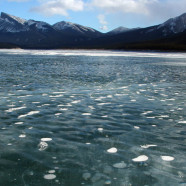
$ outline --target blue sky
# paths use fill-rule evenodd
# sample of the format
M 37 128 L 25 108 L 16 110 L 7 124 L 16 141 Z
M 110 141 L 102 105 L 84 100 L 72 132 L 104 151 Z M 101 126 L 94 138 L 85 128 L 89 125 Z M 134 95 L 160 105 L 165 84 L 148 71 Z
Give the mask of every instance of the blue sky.
M 120 26 L 131 28 L 138 27 L 145 27 L 161 23 L 168 19 L 182 14 L 186 12 L 186 0 L 0 0 L 0 11 L 8 13 L 22 18 L 29 19 L 33 19 L 47 22 L 51 24 L 61 21 L 68 21 L 91 27 L 103 32 L 106 32 Z

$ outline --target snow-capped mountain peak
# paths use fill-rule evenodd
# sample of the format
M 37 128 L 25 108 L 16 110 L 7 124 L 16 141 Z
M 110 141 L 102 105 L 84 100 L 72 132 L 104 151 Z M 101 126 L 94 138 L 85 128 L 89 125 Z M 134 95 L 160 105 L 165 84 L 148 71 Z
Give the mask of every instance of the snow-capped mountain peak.
M 48 28 L 52 26 L 50 25 L 49 24 L 45 22 L 32 20 L 28 20 L 27 23 L 28 27 L 29 26 L 35 25 L 36 29 L 38 29 L 44 31 L 48 29 Z
M 9 32 L 14 33 L 23 31 L 27 31 L 28 29 L 29 28 L 25 27 L 25 23 L 28 22 L 24 19 L 22 19 L 18 17 L 7 14 L 2 12 L 0 18 L 0 31 L 5 32 Z
M 53 25 L 53 27 L 57 30 L 63 30 L 69 28 L 74 28 L 75 27 L 73 23 L 69 22 L 62 21 L 60 22 L 59 22 Z
M 76 24 L 69 22 L 62 21 L 60 22 L 59 22 L 53 25 L 53 28 L 59 31 L 64 31 L 68 29 L 69 30 L 74 31 L 72 32 L 77 32 L 83 34 L 87 32 L 94 33 L 98 32 L 97 33 L 99 32 L 89 27 L 81 26 L 83 25 Z
M 27 23 L 27 20 L 17 17 L 16 16 L 10 15 L 6 13 L 2 12 L 1 14 L 1 18 L 12 23 L 18 23 L 23 25 L 26 21 Z
M 111 31 L 106 34 L 108 35 L 115 35 L 123 33 L 134 30 L 141 29 L 139 28 L 128 28 L 121 26 L 113 30 L 111 30 Z
M 2 12 L 0 18 L 0 31 L 7 32 L 15 33 L 22 32 L 26 31 L 37 30 L 41 32 L 45 32 L 49 30 L 55 30 L 52 27 L 52 26 L 45 22 L 40 21 L 28 20 L 28 21 L 24 19 Z
M 111 31 L 113 34 L 116 34 L 128 31 L 131 29 L 121 26 Z

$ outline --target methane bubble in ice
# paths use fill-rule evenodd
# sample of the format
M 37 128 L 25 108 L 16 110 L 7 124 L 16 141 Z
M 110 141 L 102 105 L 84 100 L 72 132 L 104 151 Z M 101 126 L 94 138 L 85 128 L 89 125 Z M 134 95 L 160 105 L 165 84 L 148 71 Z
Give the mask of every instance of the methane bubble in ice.
M 82 176 L 84 180 L 87 180 L 91 178 L 91 174 L 87 172 L 88 173 L 84 173 Z
M 103 128 L 98 128 L 98 131 L 101 132 L 103 131 Z
M 46 174 L 48 175 L 44 175 L 44 179 L 46 179 L 51 180 L 56 178 L 56 175 L 52 174 Z
M 150 145 L 141 145 L 141 148 L 148 149 L 146 148 L 155 147 L 158 145 L 152 145 L 154 144 Z
M 50 170 L 47 172 L 51 174 L 55 173 L 55 170 Z
M 22 125 L 24 123 L 22 122 L 17 122 L 14 124 L 18 125 Z
M 43 151 L 47 149 L 48 148 L 48 144 L 45 142 L 40 142 L 38 146 L 39 147 L 39 151 Z
M 117 148 L 113 147 L 109 149 L 106 151 L 109 153 L 116 153 L 117 152 Z
M 120 169 L 122 169 L 126 167 L 126 165 L 124 161 L 121 161 L 123 162 L 113 164 L 113 167 Z
M 161 156 L 162 160 L 167 161 L 172 161 L 176 158 L 169 156 Z
M 27 136 L 25 134 L 21 134 L 20 136 L 19 134 L 19 138 L 25 138 Z
M 52 141 L 52 138 L 41 138 L 41 141 L 45 142 L 48 141 Z
M 145 155 L 140 155 L 142 156 L 138 156 L 137 158 L 132 159 L 132 161 L 137 162 L 143 162 L 148 160 L 148 157 Z

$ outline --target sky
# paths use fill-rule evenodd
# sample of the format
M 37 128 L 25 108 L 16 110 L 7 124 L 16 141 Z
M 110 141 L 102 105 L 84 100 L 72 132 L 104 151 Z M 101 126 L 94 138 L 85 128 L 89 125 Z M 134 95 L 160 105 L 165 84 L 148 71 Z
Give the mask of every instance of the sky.
M 102 32 L 107 32 L 120 26 L 127 27 L 127 28 L 146 27 L 151 26 L 162 23 L 171 18 L 186 13 L 186 0 L 0 0 L 0 11 L 16 16 L 26 19 L 32 19 L 46 22 L 50 24 L 53 24 L 57 22 L 64 21 L 72 22 L 86 26 L 91 27 Z

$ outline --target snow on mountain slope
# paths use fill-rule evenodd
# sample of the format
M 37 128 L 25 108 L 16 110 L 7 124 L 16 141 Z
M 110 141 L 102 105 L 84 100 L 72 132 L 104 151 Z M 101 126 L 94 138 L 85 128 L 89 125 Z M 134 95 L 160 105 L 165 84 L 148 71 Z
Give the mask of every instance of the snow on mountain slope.
M 72 33 L 75 34 L 85 35 L 90 36 L 90 35 L 93 36 L 98 36 L 102 34 L 96 30 L 89 27 L 81 26 L 83 25 L 76 24 L 69 22 L 62 21 L 60 22 L 59 22 L 53 25 L 53 28 L 59 31 L 67 31 Z
M 4 13 L 2 11 L 0 18 L 0 31 L 6 32 L 10 32 L 13 33 L 18 32 L 29 31 L 34 29 L 42 32 L 46 32 L 48 30 L 53 30 L 52 26 L 47 23 L 40 21 L 28 20 L 22 19 L 18 17 Z
M 2 12 L 0 18 L 0 31 L 4 33 L 8 32 L 9 33 L 15 33 L 28 31 L 41 32 L 51 32 L 49 31 L 59 32 L 63 31 L 69 34 L 76 35 L 86 36 L 91 37 L 96 37 L 100 35 L 101 35 L 101 33 L 91 28 L 87 27 L 81 25 L 63 21 L 55 24 L 53 26 L 45 22 L 32 20 L 28 20 L 22 19 L 18 17 L 11 15 Z
M 112 35 L 118 34 L 121 33 L 126 32 L 130 30 L 131 30 L 131 29 L 124 27 L 121 26 L 117 28 L 107 33 L 107 34 Z
M 24 25 L 26 22 L 27 21 L 18 17 L 7 14 L 2 12 L 0 18 L 0 31 L 7 32 L 13 32 L 11 33 L 15 32 L 26 31 L 29 29 Z
M 92 28 L 69 22 L 62 21 L 55 24 L 51 25 L 45 22 L 32 20 L 27 20 L 14 16 L 5 13 L 1 13 L 0 20 L 0 42 L 13 43 L 23 47 L 40 48 L 66 48 L 74 47 L 72 48 L 85 47 L 96 48 L 101 46 L 101 48 L 108 48 L 114 46 L 123 46 L 127 43 L 135 43 L 144 42 L 169 38 L 175 35 L 180 34 L 185 34 L 186 30 L 186 13 L 179 16 L 175 18 L 172 18 L 162 24 L 157 25 L 145 28 L 136 28 L 130 29 L 123 27 L 119 27 L 105 34 L 102 33 Z
M 18 23 L 24 25 L 24 24 L 27 20 L 21 18 L 11 15 L 10 15 L 6 13 L 2 12 L 1 14 L 1 18 L 12 23 Z
M 45 22 L 32 20 L 29 20 L 24 24 L 27 25 L 30 27 L 30 26 L 34 27 L 39 30 L 43 31 L 47 31 L 49 28 L 52 29 L 53 29 L 52 26 Z
M 108 35 L 116 35 L 121 33 L 125 33 L 126 32 L 136 30 L 141 28 L 132 28 L 132 29 L 121 26 L 115 29 L 110 31 L 111 32 L 105 33 Z
M 183 32 L 186 28 L 186 13 L 183 14 L 177 17 L 173 18 L 172 18 L 168 20 L 162 24 L 158 26 L 158 30 L 159 29 L 163 27 L 165 27 L 164 33 L 165 32 L 171 32 L 176 33 Z

